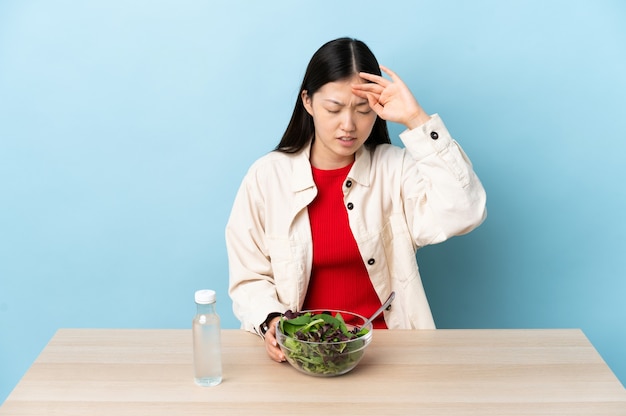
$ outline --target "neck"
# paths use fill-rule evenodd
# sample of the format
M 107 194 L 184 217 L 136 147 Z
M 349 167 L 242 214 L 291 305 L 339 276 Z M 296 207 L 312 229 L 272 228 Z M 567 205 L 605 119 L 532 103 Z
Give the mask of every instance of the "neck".
M 337 155 L 320 155 L 320 152 L 315 150 L 315 144 L 313 144 L 309 158 L 311 165 L 317 169 L 326 170 L 340 169 L 351 164 L 355 161 L 355 154 L 345 156 Z

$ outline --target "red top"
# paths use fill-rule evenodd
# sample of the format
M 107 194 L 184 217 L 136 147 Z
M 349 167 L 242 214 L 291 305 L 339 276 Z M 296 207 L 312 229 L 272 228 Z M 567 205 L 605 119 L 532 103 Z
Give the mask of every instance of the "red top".
M 348 214 L 344 205 L 343 184 L 352 165 L 333 170 L 323 170 L 312 168 L 313 178 L 319 191 L 315 199 L 308 207 L 313 243 L 313 261 L 311 277 L 303 309 L 333 309 L 353 312 L 368 318 L 381 304 L 372 284 L 367 270 L 349 225 Z M 382 313 L 374 322 L 374 328 L 387 328 Z

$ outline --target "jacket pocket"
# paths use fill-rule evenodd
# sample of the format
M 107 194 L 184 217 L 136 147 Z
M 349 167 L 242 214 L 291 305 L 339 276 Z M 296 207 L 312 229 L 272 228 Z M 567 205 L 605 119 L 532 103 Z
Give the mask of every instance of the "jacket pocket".
M 278 300 L 288 309 L 296 310 L 298 303 L 298 280 L 301 273 L 301 263 L 298 258 L 296 251 L 289 239 L 285 237 L 268 237 L 268 244 L 270 260 L 274 279 L 274 284 Z
M 419 276 L 419 272 L 416 259 L 416 249 L 414 245 L 405 220 L 403 214 L 392 214 L 383 229 L 382 235 L 385 251 L 392 280 L 396 280 L 404 288 L 413 279 Z

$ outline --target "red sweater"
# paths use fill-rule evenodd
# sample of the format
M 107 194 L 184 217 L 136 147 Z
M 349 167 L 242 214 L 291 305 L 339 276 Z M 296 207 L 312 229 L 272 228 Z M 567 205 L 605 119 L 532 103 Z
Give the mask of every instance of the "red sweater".
M 342 186 L 352 165 L 334 170 L 323 170 L 312 168 L 314 180 L 318 189 L 317 197 L 308 207 L 313 243 L 313 263 L 311 277 L 303 309 L 334 309 L 354 312 L 367 318 L 382 304 L 374 289 L 364 262 L 349 226 L 347 210 L 344 204 Z M 382 314 L 374 322 L 374 328 L 387 328 Z

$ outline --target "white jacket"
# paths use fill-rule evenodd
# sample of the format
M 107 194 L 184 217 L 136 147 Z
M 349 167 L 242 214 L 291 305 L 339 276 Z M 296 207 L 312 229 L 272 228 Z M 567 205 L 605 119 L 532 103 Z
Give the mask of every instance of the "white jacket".
M 450 136 L 439 116 L 434 115 L 430 121 L 415 129 L 403 132 L 400 137 L 406 148 L 389 145 L 378 145 L 373 152 L 361 147 L 342 189 L 352 231 L 376 292 L 382 303 L 393 289 L 397 295 L 390 309 L 384 313 L 388 328 L 435 328 L 434 322 L 421 280 L 416 259 L 416 250 L 427 245 L 441 242 L 452 236 L 467 233 L 479 225 L 486 217 L 486 194 L 467 157 L 459 146 Z M 312 243 L 307 207 L 317 194 L 309 160 L 310 145 L 304 150 L 296 154 L 272 152 L 262 157 L 251 166 L 238 191 L 226 229 L 230 281 L 229 292 L 233 302 L 233 310 L 245 330 L 255 332 L 270 312 L 299 311 L 304 302 L 312 266 Z

